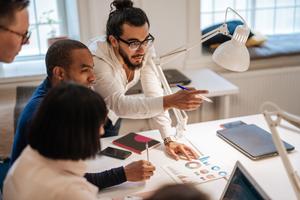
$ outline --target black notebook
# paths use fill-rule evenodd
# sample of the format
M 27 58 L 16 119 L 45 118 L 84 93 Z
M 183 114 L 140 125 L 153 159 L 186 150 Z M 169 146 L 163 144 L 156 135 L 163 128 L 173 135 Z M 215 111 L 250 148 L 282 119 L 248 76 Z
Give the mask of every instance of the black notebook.
M 128 134 L 113 141 L 113 145 L 114 144 L 121 147 L 140 154 L 144 151 L 146 150 L 146 144 L 148 141 L 148 148 L 153 148 L 159 145 L 160 143 L 160 142 L 154 139 L 135 133 L 132 132 Z
M 219 130 L 217 131 L 217 135 L 224 140 L 240 151 L 251 159 L 256 160 L 267 157 L 276 155 L 278 154 L 270 133 L 253 124 L 243 125 L 231 128 Z M 287 151 L 291 151 L 295 148 L 293 146 L 283 141 Z

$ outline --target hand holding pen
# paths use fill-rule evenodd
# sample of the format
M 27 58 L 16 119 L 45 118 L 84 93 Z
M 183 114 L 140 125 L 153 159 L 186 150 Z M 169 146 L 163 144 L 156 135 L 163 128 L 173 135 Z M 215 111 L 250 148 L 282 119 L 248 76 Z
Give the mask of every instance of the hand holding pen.
M 145 144 L 147 160 L 142 160 L 133 162 L 128 165 L 124 167 L 125 174 L 127 181 L 140 181 L 149 179 L 154 174 L 155 168 L 149 160 L 149 146 L 147 141 Z
M 203 102 L 204 98 L 203 94 L 205 94 L 209 92 L 206 90 L 197 90 L 193 88 L 188 88 L 181 86 L 179 87 L 183 90 L 180 90 L 173 94 L 169 95 L 163 97 L 163 105 L 165 110 L 167 110 L 171 108 L 176 108 L 182 110 L 194 110 L 198 108 Z
M 210 99 L 200 94 L 196 95 L 198 96 L 202 99 L 210 103 L 212 103 L 214 102 Z M 178 84 L 175 85 L 183 90 L 191 90 L 189 88 L 182 86 Z

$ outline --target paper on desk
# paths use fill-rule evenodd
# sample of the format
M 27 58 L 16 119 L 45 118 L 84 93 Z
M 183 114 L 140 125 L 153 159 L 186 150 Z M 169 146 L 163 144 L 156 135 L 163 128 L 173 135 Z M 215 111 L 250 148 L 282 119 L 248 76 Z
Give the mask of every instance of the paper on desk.
M 168 165 L 163 166 L 163 168 L 166 172 L 168 174 L 178 183 L 186 183 L 197 184 L 202 183 L 213 180 L 222 178 L 227 176 L 227 172 L 219 165 L 214 162 L 212 162 L 210 156 L 203 156 L 198 159 L 199 160 L 185 161 L 181 160 Z
M 142 200 L 147 198 L 151 196 L 155 191 L 148 191 L 146 192 L 138 193 L 125 196 L 115 198 L 109 199 L 112 200 Z

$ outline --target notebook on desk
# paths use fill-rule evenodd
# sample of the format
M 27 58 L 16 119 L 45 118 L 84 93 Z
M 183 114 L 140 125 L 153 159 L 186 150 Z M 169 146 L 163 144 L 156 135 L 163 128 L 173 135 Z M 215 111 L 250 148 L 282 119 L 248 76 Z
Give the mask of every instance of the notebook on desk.
M 267 200 L 271 199 L 266 193 L 258 184 L 255 180 L 250 174 L 242 165 L 238 160 L 236 163 L 229 179 L 222 194 L 220 199 L 223 200 L 243 200 L 241 199 L 250 200 Z
M 146 143 L 148 143 L 148 145 L 149 149 L 154 148 L 160 145 L 160 142 L 152 138 L 151 138 L 135 133 L 132 132 L 119 138 L 113 141 L 112 143 L 118 146 L 129 150 L 139 154 L 143 153 L 146 149 Z
M 217 135 L 224 140 L 251 159 L 254 160 L 262 159 L 263 158 L 273 156 L 278 154 L 270 133 L 257 126 L 253 124 L 241 125 L 235 127 L 219 130 L 217 131 Z M 287 151 L 292 151 L 295 147 L 283 141 Z

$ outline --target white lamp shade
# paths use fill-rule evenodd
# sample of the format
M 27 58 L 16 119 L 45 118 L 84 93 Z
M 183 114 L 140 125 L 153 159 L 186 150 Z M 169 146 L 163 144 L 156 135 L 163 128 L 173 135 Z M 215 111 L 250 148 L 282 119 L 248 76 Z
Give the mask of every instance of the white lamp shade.
M 248 50 L 245 45 L 246 42 L 250 33 L 250 29 L 245 25 L 241 25 L 237 26 L 234 32 L 232 39 L 220 45 L 215 51 L 212 57 L 214 62 L 224 68 L 232 71 L 241 72 L 248 70 L 250 63 L 250 58 Z
M 234 40 L 230 40 L 224 43 L 223 43 L 215 50 L 213 55 L 212 58 L 215 63 L 224 68 L 232 71 L 241 72 L 248 70 L 250 63 L 250 58 L 248 50 L 245 45 L 238 42 Z

